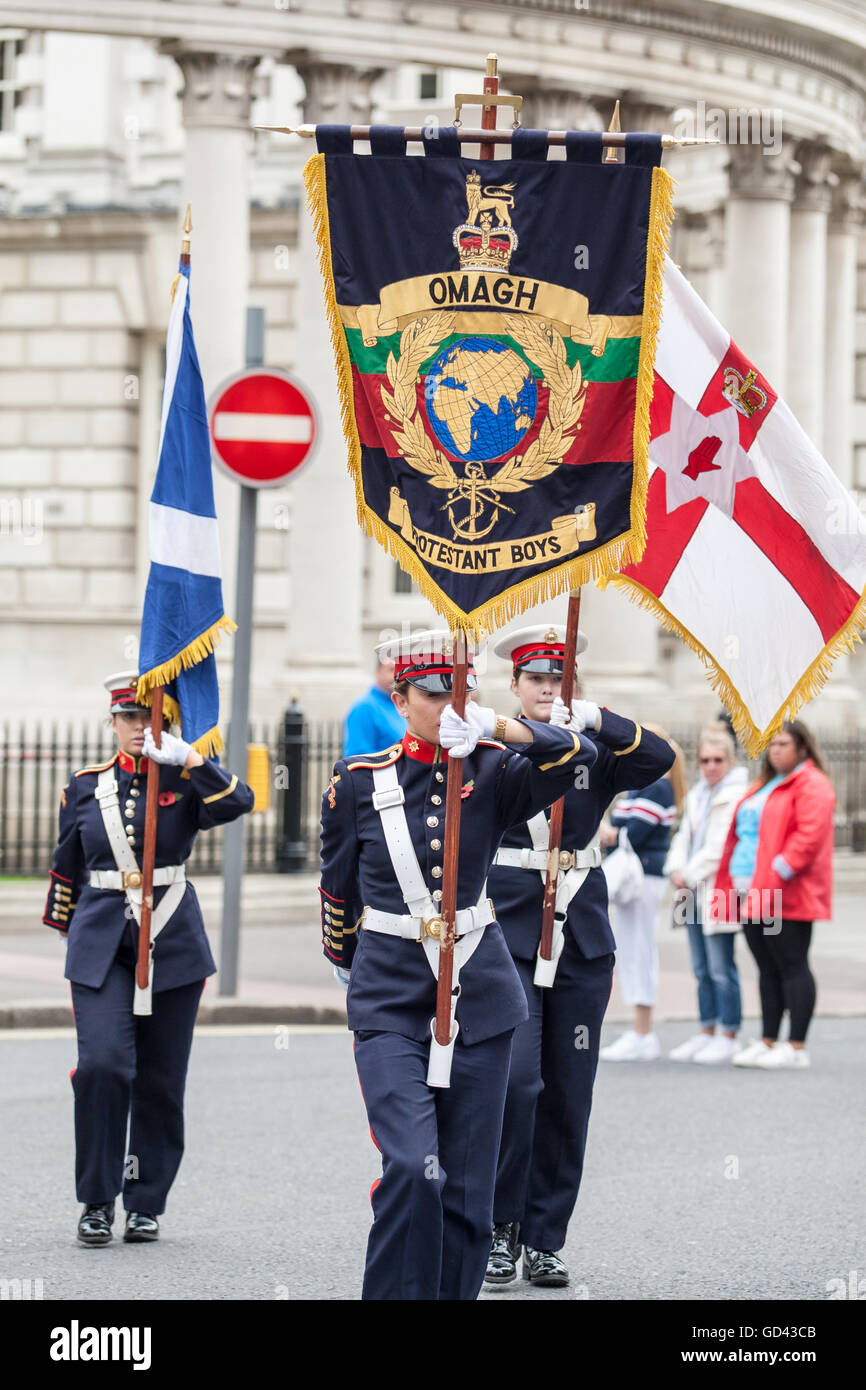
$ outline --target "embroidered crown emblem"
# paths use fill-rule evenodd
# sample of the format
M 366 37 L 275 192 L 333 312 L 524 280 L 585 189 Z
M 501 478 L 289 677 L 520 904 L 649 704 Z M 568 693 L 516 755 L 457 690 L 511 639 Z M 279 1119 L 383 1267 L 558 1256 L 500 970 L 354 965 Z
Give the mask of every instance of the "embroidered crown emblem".
M 507 272 L 519 239 L 511 224 L 510 208 L 514 206 L 513 183 L 498 185 L 482 185 L 480 175 L 474 169 L 466 176 L 467 221 L 454 229 L 452 241 L 458 252 L 461 269 L 491 269 Z
M 756 411 L 765 407 L 767 403 L 767 395 L 756 383 L 757 372 L 752 368 L 744 378 L 736 368 L 728 367 L 724 374 L 722 394 L 743 417 L 750 418 Z

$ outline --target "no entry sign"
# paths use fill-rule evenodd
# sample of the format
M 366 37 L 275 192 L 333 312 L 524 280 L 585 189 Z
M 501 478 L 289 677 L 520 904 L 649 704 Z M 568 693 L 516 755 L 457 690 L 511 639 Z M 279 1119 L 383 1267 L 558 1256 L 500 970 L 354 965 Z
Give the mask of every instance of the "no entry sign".
M 287 374 L 273 369 L 255 368 L 245 371 L 223 383 L 210 403 L 209 418 L 213 456 L 218 465 L 234 479 L 250 487 L 272 487 L 283 483 L 295 473 L 308 458 L 315 439 L 316 429 L 314 409 L 308 396 Z

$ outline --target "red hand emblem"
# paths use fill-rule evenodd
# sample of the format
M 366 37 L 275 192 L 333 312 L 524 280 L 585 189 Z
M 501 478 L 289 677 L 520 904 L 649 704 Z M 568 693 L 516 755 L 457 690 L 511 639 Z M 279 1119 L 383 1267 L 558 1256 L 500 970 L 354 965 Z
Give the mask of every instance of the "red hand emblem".
M 716 469 L 720 469 L 722 465 L 712 462 L 721 445 L 721 439 L 715 435 L 706 438 L 690 453 L 688 465 L 681 472 L 694 481 L 702 473 Z

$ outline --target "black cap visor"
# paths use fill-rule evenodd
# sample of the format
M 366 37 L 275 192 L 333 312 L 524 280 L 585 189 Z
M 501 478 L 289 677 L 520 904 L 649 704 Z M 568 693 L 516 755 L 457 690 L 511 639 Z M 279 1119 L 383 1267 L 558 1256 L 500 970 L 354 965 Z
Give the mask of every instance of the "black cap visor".
M 427 693 L 435 694 L 452 693 L 453 672 L 423 672 L 402 676 L 408 683 Z M 467 672 L 467 691 L 474 691 L 478 684 L 477 677 L 474 672 Z

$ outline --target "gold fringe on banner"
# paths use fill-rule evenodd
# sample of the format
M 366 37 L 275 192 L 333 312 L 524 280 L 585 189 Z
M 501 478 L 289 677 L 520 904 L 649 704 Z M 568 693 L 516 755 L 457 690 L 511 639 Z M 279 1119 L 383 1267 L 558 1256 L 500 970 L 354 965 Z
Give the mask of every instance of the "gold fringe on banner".
M 659 166 L 653 170 L 645 271 L 645 289 L 637 380 L 633 443 L 634 472 L 631 499 L 629 551 L 633 558 L 613 567 L 618 569 L 629 563 L 636 563 L 643 555 L 646 545 L 646 506 L 649 478 L 650 412 L 654 388 L 654 366 L 662 313 L 664 267 L 669 245 L 671 226 L 674 214 L 673 199 L 674 180 L 667 171 Z
M 223 632 L 231 633 L 237 630 L 237 625 L 225 615 L 198 636 L 174 657 L 149 671 L 140 675 L 138 679 L 137 695 L 140 704 L 151 705 L 153 688 L 158 685 L 166 685 L 176 677 L 182 670 L 194 667 L 214 652 L 215 647 L 221 640 Z
M 756 759 L 786 722 L 794 719 L 804 704 L 818 695 L 829 677 L 836 659 L 862 641 L 860 633 L 866 629 L 866 588 L 862 593 L 847 622 L 826 644 L 804 673 L 763 730 L 755 724 L 743 698 L 727 674 L 697 638 L 666 609 L 657 596 L 633 579 L 622 575 L 615 575 L 600 583 L 603 589 L 608 582 L 623 590 L 628 598 L 651 613 L 666 630 L 676 633 L 698 656 L 709 672 L 709 683 L 729 712 L 736 732 L 751 759 Z
M 331 248 L 324 154 L 316 154 L 307 161 L 303 172 L 308 209 L 312 217 L 330 334 L 335 358 L 342 425 L 348 448 L 348 470 L 354 483 L 358 524 L 393 556 L 455 633 L 462 631 L 469 642 L 476 642 L 530 608 L 597 579 L 605 578 L 641 556 L 646 544 L 645 510 L 649 475 L 650 410 L 656 345 L 661 317 L 663 275 L 673 214 L 673 178 L 660 166 L 653 171 L 647 249 L 641 349 L 639 358 L 633 443 L 634 464 L 629 531 L 586 554 L 535 577 L 523 580 L 467 614 L 444 594 L 409 545 L 366 504 L 363 489 L 360 442 L 354 412 L 351 360 L 336 299 Z

